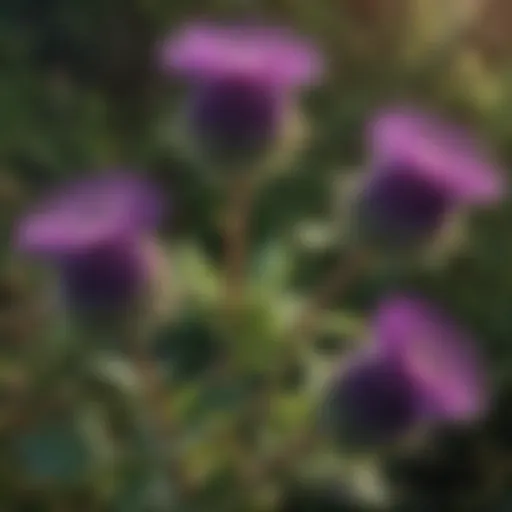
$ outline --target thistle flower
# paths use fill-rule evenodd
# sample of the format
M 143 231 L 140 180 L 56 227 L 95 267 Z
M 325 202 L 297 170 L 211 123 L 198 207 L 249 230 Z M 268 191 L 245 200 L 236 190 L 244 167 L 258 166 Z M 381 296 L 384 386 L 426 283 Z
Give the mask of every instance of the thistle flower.
M 396 248 L 417 248 L 441 239 L 451 222 L 469 208 L 493 204 L 505 196 L 505 183 L 502 175 L 485 151 L 474 137 L 460 128 L 448 125 L 431 115 L 404 108 L 396 108 L 379 113 L 370 124 L 367 137 L 370 154 L 370 169 L 359 183 L 355 211 L 358 229 L 374 243 Z
M 65 185 L 22 218 L 17 227 L 15 244 L 20 251 L 49 261 L 56 266 L 60 276 L 65 298 L 73 308 L 84 310 L 116 309 L 134 302 L 145 290 L 152 273 L 149 237 L 156 226 L 162 212 L 162 199 L 150 185 L 133 175 L 117 172 L 112 172 Z
M 289 141 L 289 122 L 294 115 L 296 90 L 312 85 L 319 79 L 322 71 L 322 63 L 319 53 L 310 45 L 284 29 L 248 25 L 230 26 L 197 23 L 188 25 L 164 42 L 161 51 L 161 60 L 163 68 L 190 81 L 193 87 L 190 102 L 190 110 L 186 119 L 191 137 L 199 150 L 205 151 L 209 158 L 225 165 L 245 163 Z
M 441 311 L 420 299 L 402 296 L 398 296 L 389 299 L 384 302 L 377 313 L 375 321 L 376 340 L 381 351 L 400 363 L 417 384 L 421 399 L 421 408 L 428 418 L 436 420 L 473 421 L 479 419 L 487 410 L 489 399 L 488 384 L 482 361 L 472 337 L 463 329 L 459 327 Z
M 329 390 L 327 405 L 329 423 L 342 438 L 347 435 L 364 442 L 383 442 L 396 440 L 424 424 L 435 424 L 477 421 L 486 410 L 488 403 L 488 388 L 482 364 L 471 338 L 442 314 L 421 300 L 398 296 L 385 300 L 378 310 L 373 323 L 373 349 L 360 356 L 349 365 L 346 371 L 337 376 Z

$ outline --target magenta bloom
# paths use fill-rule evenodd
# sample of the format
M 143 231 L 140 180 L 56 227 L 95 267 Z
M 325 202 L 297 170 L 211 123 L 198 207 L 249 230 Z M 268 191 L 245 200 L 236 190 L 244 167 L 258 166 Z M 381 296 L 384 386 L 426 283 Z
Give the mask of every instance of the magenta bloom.
M 465 204 L 484 204 L 493 203 L 503 198 L 505 192 L 504 177 L 476 138 L 462 128 L 450 125 L 428 114 L 403 108 L 381 112 L 371 124 L 368 138 L 374 161 L 374 171 L 388 173 L 394 166 L 405 167 L 420 180 L 424 180 L 433 186 L 439 187 L 451 200 Z
M 148 271 L 146 257 L 145 237 L 156 227 L 163 210 L 162 198 L 149 184 L 136 176 L 121 172 L 111 172 L 66 185 L 38 205 L 23 218 L 17 226 L 15 244 L 20 251 L 45 259 L 56 265 L 60 273 L 67 299 L 75 306 L 96 307 L 114 306 L 131 301 L 144 287 Z
M 243 77 L 268 86 L 288 89 L 312 84 L 319 79 L 323 71 L 323 63 L 318 53 L 312 46 L 285 29 L 273 27 L 261 27 L 250 25 L 227 26 L 206 24 L 189 24 L 163 44 L 161 56 L 163 67 L 192 80 L 203 82 L 223 80 L 227 77 Z
M 423 423 L 434 424 L 474 421 L 486 411 L 489 399 L 488 385 L 483 365 L 472 339 L 443 315 L 422 301 L 405 297 L 396 297 L 384 301 L 378 310 L 373 325 L 373 350 L 357 357 L 346 371 L 337 376 L 330 388 L 327 404 L 331 427 L 336 435 L 364 442 L 393 441 Z
M 285 29 L 250 25 L 226 26 L 207 24 L 190 24 L 169 38 L 162 46 L 160 55 L 162 67 L 167 71 L 185 78 L 193 84 L 193 89 L 189 119 L 191 131 L 207 151 L 238 158 L 260 151 L 278 137 L 290 97 L 297 89 L 314 84 L 322 76 L 323 64 L 317 49 Z
M 377 313 L 374 325 L 376 340 L 380 350 L 401 363 L 411 377 L 417 384 L 423 398 L 422 406 L 430 417 L 451 420 L 471 420 L 480 416 L 487 408 L 489 397 L 488 385 L 482 361 L 472 337 L 441 312 L 423 301 L 418 299 L 398 296 L 384 302 Z
M 396 242 L 405 244 L 422 240 L 435 234 L 449 215 L 465 207 L 492 204 L 502 199 L 506 192 L 504 176 L 475 138 L 461 128 L 449 125 L 431 115 L 404 108 L 395 108 L 379 113 L 370 124 L 367 136 L 371 160 L 371 167 L 362 191 L 359 209 L 364 223 L 373 233 Z

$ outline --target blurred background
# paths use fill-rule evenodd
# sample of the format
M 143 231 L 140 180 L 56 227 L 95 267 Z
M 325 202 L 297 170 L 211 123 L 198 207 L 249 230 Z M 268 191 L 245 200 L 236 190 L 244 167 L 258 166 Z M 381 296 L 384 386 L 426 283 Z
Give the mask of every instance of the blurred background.
M 193 169 L 193 165 L 170 143 L 172 119 L 183 98 L 182 84 L 162 76 L 155 61 L 155 47 L 161 39 L 189 20 L 255 20 L 286 25 L 315 42 L 325 55 L 328 72 L 323 85 L 303 97 L 312 132 L 311 145 L 293 168 L 264 187 L 255 204 L 251 222 L 251 255 L 264 254 L 269 241 L 300 238 L 312 218 L 319 224 L 331 214 L 333 177 L 356 166 L 364 160 L 362 129 L 377 106 L 397 100 L 415 101 L 469 125 L 497 152 L 506 169 L 512 161 L 512 30 L 512 4 L 506 0 L 216 0 L 205 1 L 134 0 L 0 0 L 0 219 L 4 264 L 0 272 L 0 339 L 24 335 L 29 326 L 37 330 L 38 320 L 17 309 L 24 300 L 26 274 L 14 271 L 9 242 L 14 221 L 29 203 L 63 180 L 96 168 L 121 167 L 141 169 L 168 193 L 172 207 L 162 233 L 171 240 L 192 240 L 213 262 L 221 260 L 222 243 L 218 220 L 222 212 L 222 194 Z M 390 510 L 419 511 L 512 511 L 512 319 L 512 247 L 510 206 L 506 204 L 475 219 L 468 248 L 435 274 L 412 268 L 400 273 L 369 273 L 342 291 L 336 302 L 356 318 L 369 312 L 384 293 L 399 289 L 419 291 L 456 315 L 483 341 L 482 348 L 490 361 L 497 392 L 494 409 L 485 424 L 469 432 L 443 432 L 426 453 L 412 460 L 389 460 L 390 479 L 411 489 L 409 501 Z M 13 490 L 12 475 L 1 480 L 0 507 L 1 512 L 105 510 L 155 511 L 128 498 L 115 508 L 82 496 L 57 500 L 21 499 Z M 337 248 L 310 249 L 297 242 L 295 269 L 289 287 L 300 294 L 311 290 L 337 259 Z M 248 512 L 254 509 L 230 496 L 236 485 L 222 473 L 194 506 L 173 505 L 163 510 L 225 512 Z M 286 511 L 356 510 L 329 497 L 332 490 L 286 483 Z M 319 353 L 335 358 L 346 341 L 327 334 L 316 339 Z M 207 354 L 200 322 L 182 336 L 187 340 L 200 337 L 198 353 Z M 55 440 L 40 441 L 32 450 L 53 446 L 43 457 L 52 458 Z M 0 446 L 13 443 L 6 434 Z M 371 482 L 362 486 L 370 494 Z M 1 469 L 9 475 L 12 465 Z

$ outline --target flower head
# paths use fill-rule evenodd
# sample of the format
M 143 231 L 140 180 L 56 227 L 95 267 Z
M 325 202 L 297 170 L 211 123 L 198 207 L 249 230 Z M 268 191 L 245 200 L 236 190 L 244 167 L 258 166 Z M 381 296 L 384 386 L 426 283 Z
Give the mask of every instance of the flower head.
M 419 299 L 398 295 L 383 302 L 375 318 L 375 337 L 381 351 L 400 362 L 417 384 L 423 398 L 423 406 L 430 417 L 441 419 L 464 420 L 472 420 L 480 416 L 485 410 L 488 404 L 488 388 L 482 361 L 472 337 L 436 308 Z
M 322 60 L 314 48 L 287 30 L 282 28 L 247 25 L 225 26 L 206 24 L 189 24 L 163 44 L 161 54 L 161 61 L 164 68 L 198 82 L 206 82 L 224 80 L 228 77 L 245 78 L 272 88 L 276 87 L 288 89 L 312 84 L 319 79 L 323 70 Z
M 473 205 L 493 203 L 503 198 L 505 189 L 503 176 L 490 157 L 474 135 L 457 126 L 450 125 L 432 115 L 406 108 L 396 108 L 380 112 L 371 123 L 368 135 L 369 145 L 374 162 L 373 169 L 375 173 L 393 173 L 395 166 L 401 169 L 407 168 L 409 172 L 417 178 L 440 188 L 448 198 L 457 203 Z
M 336 376 L 329 390 L 328 413 L 336 434 L 365 442 L 386 442 L 398 439 L 423 424 L 437 424 L 475 421 L 480 418 L 488 406 L 489 392 L 483 365 L 472 338 L 441 313 L 422 301 L 398 295 L 384 301 L 378 310 L 373 322 L 373 350 L 358 355 L 343 372 Z
M 163 209 L 162 198 L 149 184 L 134 175 L 116 171 L 85 179 L 66 185 L 38 205 L 21 219 L 17 227 L 15 243 L 20 251 L 46 259 L 57 265 L 67 297 L 75 304 L 91 306 L 103 306 L 131 300 L 144 284 L 146 277 L 147 235 L 155 228 Z
M 280 28 L 249 25 L 226 26 L 209 24 L 190 24 L 162 44 L 160 56 L 163 69 L 190 80 L 193 88 L 189 109 L 186 120 L 192 140 L 198 143 L 194 151 L 200 150 L 207 153 L 210 162 L 233 163 L 237 166 L 242 162 L 251 161 L 274 147 L 274 142 L 284 139 L 291 119 L 290 104 L 296 90 L 313 84 L 318 81 L 323 70 L 322 60 L 316 49 L 287 30 Z
M 17 227 L 15 241 L 17 248 L 24 252 L 41 256 L 58 258 L 62 256 L 79 254 L 113 241 L 132 237 L 155 228 L 163 209 L 162 199 L 149 184 L 132 174 L 115 171 L 66 184 L 38 204 L 22 218 Z
M 380 112 L 370 124 L 367 136 L 370 155 L 370 169 L 361 183 L 357 204 L 357 216 L 363 229 L 372 239 L 399 247 L 413 247 L 432 241 L 455 216 L 468 207 L 492 204 L 502 199 L 505 193 L 504 176 L 475 138 L 460 128 L 449 125 L 431 115 L 401 107 Z

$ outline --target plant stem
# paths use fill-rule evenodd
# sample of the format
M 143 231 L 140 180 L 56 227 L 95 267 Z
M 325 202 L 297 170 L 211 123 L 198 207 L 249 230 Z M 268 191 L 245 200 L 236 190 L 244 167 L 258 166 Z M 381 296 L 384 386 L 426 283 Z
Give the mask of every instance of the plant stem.
M 145 397 L 153 424 L 157 430 L 155 433 L 156 437 L 164 444 L 162 453 L 160 454 L 165 468 L 169 473 L 171 481 L 175 483 L 181 495 L 181 498 L 188 498 L 194 491 L 192 488 L 189 476 L 182 466 L 182 461 L 176 459 L 168 460 L 168 450 L 169 446 L 181 434 L 180 429 L 173 416 L 171 411 L 172 407 L 172 391 L 167 390 L 161 380 L 157 366 L 152 358 L 143 353 L 137 353 L 133 355 L 133 360 L 144 387 Z
M 234 180 L 229 191 L 225 232 L 225 275 L 226 297 L 226 313 L 231 318 L 238 311 L 244 300 L 245 271 L 246 271 L 249 223 L 253 199 L 253 186 L 251 174 L 245 174 Z

